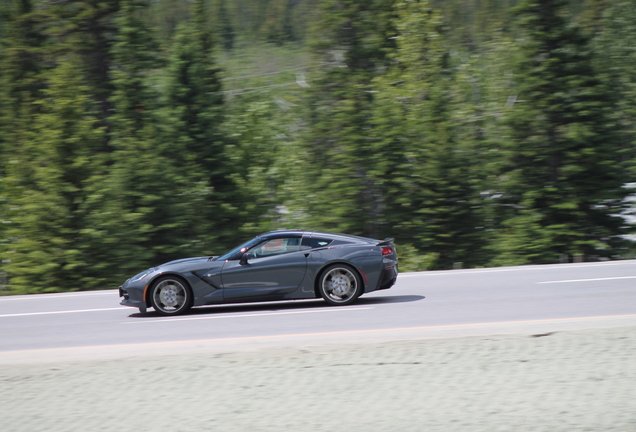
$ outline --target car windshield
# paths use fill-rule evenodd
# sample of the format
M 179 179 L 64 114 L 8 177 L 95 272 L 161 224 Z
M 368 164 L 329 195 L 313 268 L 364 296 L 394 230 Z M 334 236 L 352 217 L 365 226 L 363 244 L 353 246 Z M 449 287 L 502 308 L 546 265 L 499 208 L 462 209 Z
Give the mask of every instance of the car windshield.
M 239 252 L 243 251 L 243 249 L 247 250 L 258 243 L 262 240 L 259 236 L 239 246 L 227 253 L 217 258 L 216 260 L 219 261 L 232 259 L 234 256 L 236 260 L 239 257 L 235 257 Z

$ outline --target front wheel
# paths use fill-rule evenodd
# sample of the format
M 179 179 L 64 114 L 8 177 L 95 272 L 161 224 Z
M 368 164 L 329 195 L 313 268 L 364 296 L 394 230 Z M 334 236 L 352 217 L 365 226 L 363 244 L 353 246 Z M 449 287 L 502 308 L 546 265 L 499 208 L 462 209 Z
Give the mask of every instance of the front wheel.
M 320 294 L 326 302 L 332 305 L 348 305 L 355 301 L 361 294 L 362 286 L 359 276 L 348 266 L 336 264 L 329 267 L 323 272 L 320 278 L 318 287 Z
M 156 280 L 151 289 L 150 296 L 151 303 L 156 312 L 162 315 L 179 315 L 189 310 L 192 304 L 192 296 L 190 290 L 185 281 L 177 277 L 171 276 L 167 276 Z

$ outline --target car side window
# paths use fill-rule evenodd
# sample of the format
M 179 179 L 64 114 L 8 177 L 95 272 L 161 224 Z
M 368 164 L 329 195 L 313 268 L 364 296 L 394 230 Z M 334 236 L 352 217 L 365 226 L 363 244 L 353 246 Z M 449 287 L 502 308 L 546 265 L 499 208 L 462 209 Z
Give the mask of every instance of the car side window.
M 303 238 L 302 241 L 302 249 L 311 249 L 325 247 L 329 245 L 333 240 L 329 239 L 312 237 L 313 238 Z
M 268 240 L 260 244 L 248 251 L 254 258 L 259 258 L 283 254 L 292 252 L 296 252 L 300 250 L 300 238 L 277 238 Z

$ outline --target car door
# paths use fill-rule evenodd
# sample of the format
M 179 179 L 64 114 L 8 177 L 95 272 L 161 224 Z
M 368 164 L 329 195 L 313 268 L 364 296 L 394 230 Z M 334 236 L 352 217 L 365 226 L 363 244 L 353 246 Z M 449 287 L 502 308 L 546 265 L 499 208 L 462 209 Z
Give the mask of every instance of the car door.
M 307 254 L 302 248 L 299 237 L 281 237 L 267 239 L 247 251 L 250 255 L 246 263 L 239 260 L 231 260 L 225 263 L 221 273 L 224 301 L 243 301 L 276 300 L 292 299 L 305 276 L 307 265 Z

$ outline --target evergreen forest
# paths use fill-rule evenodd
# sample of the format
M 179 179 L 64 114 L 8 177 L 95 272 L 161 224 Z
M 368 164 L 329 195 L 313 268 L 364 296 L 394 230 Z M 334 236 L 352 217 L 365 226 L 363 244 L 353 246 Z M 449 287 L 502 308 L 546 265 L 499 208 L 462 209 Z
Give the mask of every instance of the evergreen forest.
M 172 259 L 220 254 L 259 233 L 282 228 L 334 231 L 380 239 L 394 237 L 402 271 L 593 261 L 633 258 L 636 128 L 636 0 L 0 0 L 0 295 L 115 288 L 133 274 Z

